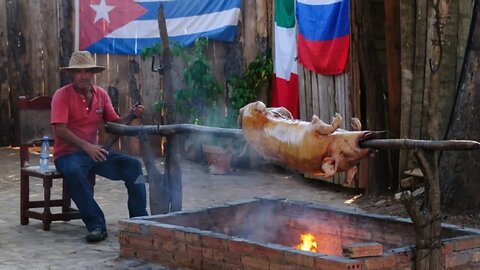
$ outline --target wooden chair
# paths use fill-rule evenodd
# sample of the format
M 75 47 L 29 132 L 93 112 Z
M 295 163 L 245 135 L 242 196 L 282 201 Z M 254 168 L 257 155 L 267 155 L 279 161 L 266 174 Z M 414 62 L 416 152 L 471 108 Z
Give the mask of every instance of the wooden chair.
M 52 158 L 48 172 L 44 173 L 40 171 L 39 166 L 31 166 L 29 157 L 32 149 L 40 146 L 43 136 L 49 136 L 50 140 L 50 145 L 53 145 L 53 136 L 50 122 L 51 106 L 51 102 L 52 98 L 47 96 L 40 96 L 27 101 L 26 97 L 22 96 L 18 99 L 20 135 L 20 221 L 23 226 L 29 224 L 29 218 L 37 219 L 43 221 L 43 229 L 47 231 L 50 230 L 50 225 L 52 221 L 67 221 L 80 218 L 79 212 L 71 207 L 71 199 L 67 192 L 63 175 L 56 171 Z M 30 201 L 30 178 L 37 178 L 41 180 L 43 185 L 43 200 Z M 51 191 L 54 180 L 62 181 L 62 194 L 60 199 L 51 199 Z M 52 213 L 51 208 L 61 206 L 61 213 Z M 92 190 L 95 183 L 95 177 L 93 174 L 90 178 L 92 183 Z M 36 211 L 32 209 L 41 208 L 43 210 Z M 32 163 L 38 165 L 38 161 Z

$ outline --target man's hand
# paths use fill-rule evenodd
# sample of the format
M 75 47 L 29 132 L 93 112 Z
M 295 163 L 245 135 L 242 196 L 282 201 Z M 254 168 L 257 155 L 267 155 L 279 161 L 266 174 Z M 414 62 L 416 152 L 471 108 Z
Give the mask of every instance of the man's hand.
M 87 148 L 86 146 L 84 149 L 87 154 L 96 162 L 101 162 L 106 160 L 109 152 L 105 149 L 103 148 L 99 145 L 89 144 Z
M 137 104 L 133 106 L 130 113 L 134 118 L 140 118 L 142 115 L 144 110 L 144 106 L 140 104 Z
M 92 144 L 78 137 L 71 131 L 67 127 L 66 123 L 57 123 L 53 125 L 56 135 L 57 139 L 58 138 L 69 144 L 70 144 L 84 150 L 95 162 L 99 162 L 107 160 L 108 151 L 100 146 L 95 144 Z

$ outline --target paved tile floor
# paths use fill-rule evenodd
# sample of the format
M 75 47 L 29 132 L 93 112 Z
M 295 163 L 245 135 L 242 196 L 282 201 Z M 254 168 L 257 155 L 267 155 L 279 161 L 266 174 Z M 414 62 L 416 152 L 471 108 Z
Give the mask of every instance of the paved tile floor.
M 97 183 L 95 189 L 95 197 L 105 213 L 108 223 L 109 236 L 106 241 L 95 244 L 88 244 L 84 239 L 86 231 L 82 222 L 78 220 L 67 222 L 53 222 L 50 231 L 43 231 L 41 221 L 31 219 L 29 225 L 23 227 L 19 222 L 19 164 L 18 149 L 0 148 L 0 269 L 143 269 L 168 269 L 168 268 L 135 260 L 127 260 L 119 257 L 119 251 L 117 222 L 128 217 L 126 206 L 126 191 L 122 183 L 97 177 Z M 210 175 L 205 165 L 187 161 L 182 161 L 183 194 L 183 209 L 193 209 L 220 204 L 224 202 L 257 197 L 275 197 L 306 201 L 360 210 L 354 205 L 344 203 L 354 195 L 338 191 L 341 189 L 313 180 L 306 180 L 294 174 L 271 169 L 261 170 L 237 170 L 229 175 Z M 39 182 L 31 186 L 31 196 L 40 196 L 41 186 Z M 59 194 L 59 189 L 54 187 L 53 194 Z

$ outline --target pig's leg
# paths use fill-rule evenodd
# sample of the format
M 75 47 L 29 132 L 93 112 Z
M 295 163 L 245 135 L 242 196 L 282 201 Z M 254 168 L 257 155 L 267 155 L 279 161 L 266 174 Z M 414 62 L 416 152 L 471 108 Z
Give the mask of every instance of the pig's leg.
M 346 183 L 345 181 L 344 186 L 349 187 L 352 185 L 354 176 L 357 172 L 357 167 L 355 166 L 351 168 L 346 172 Z
M 326 124 L 315 115 L 312 118 L 312 120 L 311 125 L 314 127 L 315 131 L 323 135 L 327 135 L 332 133 L 337 129 L 340 127 L 342 119 L 341 115 L 337 112 L 333 118 L 332 123 L 331 125 Z
M 359 119 L 355 117 L 354 116 L 351 120 L 351 125 L 350 123 L 352 131 L 361 131 L 362 127 L 362 125 Z
M 272 108 L 267 108 L 267 111 L 271 113 L 274 118 L 280 118 L 288 120 L 293 120 L 293 117 L 289 110 L 283 107 L 274 107 Z

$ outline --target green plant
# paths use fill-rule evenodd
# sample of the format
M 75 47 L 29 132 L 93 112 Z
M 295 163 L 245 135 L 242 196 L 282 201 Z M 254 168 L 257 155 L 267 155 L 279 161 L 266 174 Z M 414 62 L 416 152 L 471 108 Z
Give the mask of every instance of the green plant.
M 174 55 L 181 56 L 186 65 L 183 74 L 184 79 L 187 85 L 186 88 L 176 89 L 175 94 L 176 112 L 185 122 L 202 125 L 215 126 L 221 126 L 223 118 L 223 114 L 221 112 L 220 99 L 223 95 L 223 91 L 211 70 L 211 67 L 204 51 L 209 41 L 205 38 L 201 38 L 196 40 L 193 49 L 182 49 L 173 51 Z
M 258 55 L 247 67 L 241 76 L 234 76 L 229 79 L 229 83 L 231 87 L 231 96 L 229 99 L 227 119 L 226 121 L 229 126 L 236 126 L 236 118 L 237 118 L 239 109 L 251 102 L 252 102 L 258 99 L 263 87 L 271 81 L 273 72 L 273 64 L 271 52 L 269 49 L 265 54 Z
M 258 99 L 262 90 L 271 80 L 273 72 L 273 63 L 270 49 L 264 54 L 258 55 L 246 68 L 244 74 L 237 76 L 231 76 L 227 82 L 229 86 L 229 95 L 226 101 L 226 112 L 221 105 L 224 90 L 217 81 L 212 71 L 210 63 L 204 51 L 208 45 L 208 39 L 204 38 L 200 38 L 195 41 L 195 45 L 189 48 L 174 44 L 171 49 L 173 55 L 181 58 L 185 64 L 183 75 L 186 84 L 186 88 L 176 89 L 174 98 L 177 115 L 179 121 L 189 123 L 203 125 L 222 127 L 237 127 L 238 110 L 249 103 Z M 160 54 L 162 48 L 160 44 L 155 45 L 143 50 L 141 56 L 143 57 L 152 56 Z M 160 101 L 154 104 L 156 110 L 160 111 L 165 104 Z
M 162 47 L 160 43 L 157 43 L 149 47 L 142 49 L 141 53 L 140 55 L 142 59 L 146 59 L 148 57 L 152 57 L 158 55 L 160 55 L 162 51 Z

